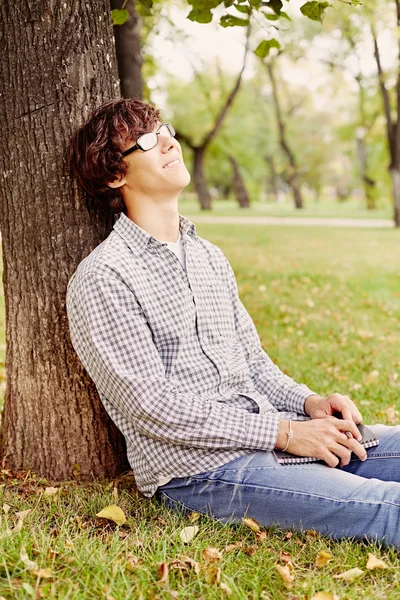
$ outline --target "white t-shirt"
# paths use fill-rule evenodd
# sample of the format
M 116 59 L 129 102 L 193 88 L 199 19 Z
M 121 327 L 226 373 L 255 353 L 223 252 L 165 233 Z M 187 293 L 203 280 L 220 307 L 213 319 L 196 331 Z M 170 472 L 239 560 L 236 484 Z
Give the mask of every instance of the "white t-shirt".
M 158 240 L 164 243 L 166 243 L 168 248 L 175 253 L 182 265 L 185 270 L 186 270 L 185 259 L 181 237 L 180 231 L 179 230 L 178 237 L 178 238 L 176 242 L 169 242 L 161 240 Z

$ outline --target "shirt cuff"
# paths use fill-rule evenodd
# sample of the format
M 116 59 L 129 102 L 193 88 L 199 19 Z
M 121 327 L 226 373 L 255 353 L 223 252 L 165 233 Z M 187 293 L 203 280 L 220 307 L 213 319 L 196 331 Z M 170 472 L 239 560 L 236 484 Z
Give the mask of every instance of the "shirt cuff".
M 286 410 L 302 415 L 306 415 L 305 408 L 305 402 L 308 397 L 312 395 L 317 395 L 316 393 L 309 389 L 306 385 L 302 384 L 298 384 L 294 388 L 288 395 L 286 403 Z
M 256 450 L 272 451 L 275 447 L 278 436 L 280 419 L 278 412 L 272 412 L 263 414 L 255 413 L 250 413 L 245 416 L 243 447 Z

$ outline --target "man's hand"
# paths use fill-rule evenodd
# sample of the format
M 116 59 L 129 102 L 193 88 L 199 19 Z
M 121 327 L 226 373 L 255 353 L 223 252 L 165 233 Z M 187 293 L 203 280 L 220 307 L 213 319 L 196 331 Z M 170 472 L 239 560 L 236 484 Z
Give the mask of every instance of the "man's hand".
M 298 456 L 312 457 L 324 460 L 328 466 L 335 467 L 339 464 L 345 467 L 350 461 L 352 451 L 362 460 L 366 460 L 367 456 L 365 448 L 357 441 L 361 436 L 353 420 L 343 420 L 325 415 L 326 418 L 307 421 L 291 421 L 293 435 L 287 451 Z M 281 419 L 279 426 L 279 432 L 275 448 L 282 449 L 286 446 L 289 422 Z M 348 437 L 345 432 L 350 432 L 353 437 Z
M 310 396 L 306 399 L 304 408 L 307 415 L 309 415 L 311 419 L 322 419 L 339 414 L 346 420 L 350 420 L 357 424 L 362 422 L 362 417 L 353 401 L 346 395 L 335 393 L 327 397 L 323 397 L 315 395 Z

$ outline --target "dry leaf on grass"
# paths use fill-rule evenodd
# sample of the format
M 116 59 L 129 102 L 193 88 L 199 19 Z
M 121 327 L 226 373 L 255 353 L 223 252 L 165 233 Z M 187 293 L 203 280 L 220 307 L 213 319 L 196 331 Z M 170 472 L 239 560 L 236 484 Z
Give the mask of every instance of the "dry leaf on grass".
M 198 574 L 200 573 L 200 564 L 196 561 L 190 557 L 185 555 L 180 555 L 179 558 L 182 561 L 187 564 L 194 569 L 195 573 Z
M 376 383 L 379 379 L 379 372 L 378 370 L 374 370 L 369 373 L 369 374 L 365 376 L 364 381 L 366 385 L 370 385 Z
M 42 568 L 38 570 L 32 570 L 32 573 L 37 576 L 43 578 L 49 578 L 53 577 L 52 573 L 51 568 L 47 567 L 49 568 Z
M 356 567 L 357 568 L 354 568 L 337 575 L 333 575 L 334 579 L 340 579 L 348 582 L 352 582 L 357 579 L 364 574 L 364 571 Z
M 162 583 L 167 584 L 169 583 L 169 570 L 168 565 L 166 562 L 162 562 L 159 566 L 157 571 L 158 583 Z
M 196 536 L 199 531 L 199 527 L 197 526 L 188 526 L 181 530 L 181 531 L 179 535 L 182 542 L 186 544 L 191 542 L 195 536 Z
M 280 564 L 275 564 L 275 566 L 284 583 L 284 584 L 287 589 L 291 589 L 293 585 L 294 580 L 294 576 L 290 567 L 288 564 L 284 566 L 278 565 Z
M 256 538 L 258 542 L 264 542 L 267 538 L 267 532 L 264 530 L 256 533 Z
M 58 493 L 60 489 L 61 488 L 53 487 L 46 487 L 44 493 L 47 496 L 52 496 Z
M 199 513 L 192 511 L 189 515 L 189 521 L 192 523 L 196 521 L 200 518 L 201 515 Z
M 126 517 L 124 512 L 119 506 L 115 505 L 111 505 L 106 507 L 96 514 L 97 517 L 105 518 L 114 522 L 118 525 L 123 525 L 126 521 Z
M 320 551 L 317 556 L 316 559 L 315 563 L 316 567 L 321 568 L 325 567 L 330 561 L 331 563 L 333 556 L 328 553 L 324 551 Z
M 203 560 L 207 563 L 214 563 L 219 561 L 222 557 L 222 553 L 216 548 L 212 547 L 209 547 L 204 550 L 203 549 L 202 556 Z
M 292 556 L 284 551 L 281 551 L 280 554 L 280 559 L 285 563 L 289 564 L 293 566 L 294 563 L 293 562 Z
M 141 562 L 142 564 L 142 559 L 136 556 L 131 552 L 129 552 L 126 558 L 125 569 L 129 571 L 134 571 Z
M 375 557 L 372 553 L 368 553 L 368 559 L 366 567 L 369 570 L 381 569 L 385 569 L 389 568 L 387 564 L 382 560 Z
M 214 565 L 210 565 L 205 571 L 205 578 L 207 582 L 208 583 L 212 585 L 213 585 L 220 582 L 221 570 L 217 567 Z
M 23 520 L 32 510 L 33 509 L 26 509 L 28 510 L 16 512 L 16 515 L 19 519 Z
M 5 514 L 9 514 L 8 513 L 11 507 L 7 504 L 6 503 L 2 505 L 4 506 L 2 507 Z
M 20 553 L 20 558 L 21 560 L 29 570 L 34 570 L 32 569 L 38 570 L 38 566 L 36 561 L 31 561 L 29 558 L 24 545 L 22 545 Z
M 399 411 L 394 407 L 396 406 L 389 406 L 385 411 L 386 418 L 388 423 L 393 425 L 398 423 L 399 419 Z
M 225 592 L 228 596 L 231 596 L 233 592 L 232 591 L 232 590 L 226 583 L 222 582 L 220 582 L 220 589 Z
M 310 600 L 339 600 L 339 597 L 335 594 L 329 593 L 331 592 L 326 592 L 322 591 L 315 594 Z
M 222 552 L 225 553 L 226 553 L 239 549 L 243 548 L 243 542 L 239 541 L 240 542 L 233 543 L 228 545 L 224 548 Z
M 260 526 L 256 520 L 252 518 L 244 518 L 243 516 L 242 521 L 242 523 L 248 527 L 254 532 L 256 533 L 260 531 Z

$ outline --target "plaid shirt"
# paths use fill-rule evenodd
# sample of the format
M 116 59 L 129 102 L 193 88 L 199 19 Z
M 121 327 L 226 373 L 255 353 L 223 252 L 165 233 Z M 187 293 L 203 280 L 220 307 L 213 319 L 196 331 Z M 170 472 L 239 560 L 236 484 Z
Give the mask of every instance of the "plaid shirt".
M 280 418 L 305 419 L 304 402 L 313 393 L 307 386 L 296 383 L 276 366 L 262 349 L 255 326 L 239 298 L 235 276 L 227 259 L 218 247 L 196 235 L 195 225 L 180 215 L 179 226 L 186 259 L 186 272 L 176 256 L 167 246 L 139 227 L 122 213 L 109 236 L 82 261 L 69 281 L 67 295 L 67 310 L 72 344 L 97 389 L 106 410 L 126 439 L 128 456 L 139 489 L 145 496 L 152 496 L 159 485 L 170 479 L 208 471 L 255 450 L 270 451 L 275 447 Z

